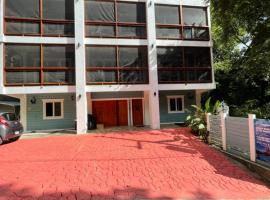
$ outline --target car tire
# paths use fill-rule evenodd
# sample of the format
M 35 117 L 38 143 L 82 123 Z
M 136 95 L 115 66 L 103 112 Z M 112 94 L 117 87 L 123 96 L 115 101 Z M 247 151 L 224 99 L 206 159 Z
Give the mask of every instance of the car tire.
M 0 144 L 1 146 L 4 142 L 1 136 L 0 137 Z

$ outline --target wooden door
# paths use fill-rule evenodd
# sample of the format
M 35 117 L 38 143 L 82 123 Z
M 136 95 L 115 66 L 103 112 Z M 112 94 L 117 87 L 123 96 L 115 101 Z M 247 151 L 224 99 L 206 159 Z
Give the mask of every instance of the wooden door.
M 132 108 L 133 124 L 135 126 L 143 126 L 144 122 L 143 124 L 143 104 L 142 99 L 133 99 L 132 102 Z
M 118 126 L 128 126 L 128 105 L 127 100 L 121 100 L 117 101 L 117 109 L 118 113 L 117 114 L 118 122 Z
M 117 126 L 117 112 L 116 107 L 117 109 L 116 103 L 118 102 L 114 101 L 93 101 L 93 107 L 92 105 L 93 110 L 93 114 L 95 117 L 98 125 L 99 124 L 104 124 L 105 127 L 108 127 Z
M 108 101 L 93 101 L 93 105 L 92 106 L 93 110 L 93 114 L 96 118 L 97 124 L 104 124 L 105 127 L 122 126 L 128 126 L 128 107 L 127 100 L 112 100 Z

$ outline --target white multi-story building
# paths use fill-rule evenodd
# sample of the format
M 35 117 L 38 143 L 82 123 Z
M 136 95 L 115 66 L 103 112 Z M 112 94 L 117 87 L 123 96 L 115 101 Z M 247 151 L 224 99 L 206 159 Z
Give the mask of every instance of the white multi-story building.
M 107 126 L 135 126 L 148 125 L 157 130 L 162 123 L 184 122 L 186 115 L 191 104 L 199 104 L 201 92 L 215 88 L 214 77 L 212 66 L 212 45 L 210 31 L 210 16 L 209 5 L 203 0 L 0 0 L 0 93 L 20 98 L 21 110 L 20 116 L 26 130 L 62 129 L 74 127 L 74 122 L 77 118 L 77 133 L 83 133 L 87 132 L 87 114 L 92 114 L 96 117 L 97 123 Z

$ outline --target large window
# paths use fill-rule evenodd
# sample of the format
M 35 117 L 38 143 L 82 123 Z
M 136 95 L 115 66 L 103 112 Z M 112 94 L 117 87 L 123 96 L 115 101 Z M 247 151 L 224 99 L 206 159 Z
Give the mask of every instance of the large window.
M 37 45 L 19 44 L 5 44 L 5 85 L 49 85 L 74 84 L 75 74 L 75 54 L 73 45 Z
M 186 7 L 184 6 L 156 4 L 155 8 L 156 28 L 157 38 L 162 39 L 173 39 L 196 40 L 209 40 L 209 30 L 207 22 L 207 9 L 203 7 L 204 8 L 198 7 Z
M 46 120 L 63 119 L 64 117 L 64 99 L 43 99 L 43 119 Z
M 183 7 L 183 22 L 184 26 L 183 31 L 183 35 L 185 39 L 202 40 L 209 40 L 209 31 L 207 19 L 207 10 L 206 8 L 194 7 Z
M 74 2 L 71 0 L 5 0 L 5 34 L 12 35 L 28 35 L 35 36 L 33 35 L 42 36 L 74 36 Z
M 167 96 L 168 109 L 168 113 L 183 113 L 184 111 L 184 96 Z
M 123 84 L 129 83 L 130 84 L 141 84 L 148 83 L 148 68 L 147 47 L 140 47 L 110 46 L 86 46 L 86 59 L 87 81 L 88 84 L 114 84 L 118 83 Z
M 157 50 L 158 67 L 158 71 L 159 83 L 190 83 L 211 82 L 212 80 L 212 73 L 210 52 L 210 48 L 202 47 L 159 47 Z
M 180 7 L 178 6 L 158 5 L 155 6 L 156 23 L 157 27 L 156 26 L 157 38 L 165 38 L 163 39 L 170 38 L 181 39 L 182 37 L 181 18 L 180 11 Z
M 86 35 L 88 37 L 106 37 L 129 38 L 146 38 L 146 16 L 145 3 L 139 2 L 122 2 L 112 1 L 90 0 L 85 0 L 85 5 Z

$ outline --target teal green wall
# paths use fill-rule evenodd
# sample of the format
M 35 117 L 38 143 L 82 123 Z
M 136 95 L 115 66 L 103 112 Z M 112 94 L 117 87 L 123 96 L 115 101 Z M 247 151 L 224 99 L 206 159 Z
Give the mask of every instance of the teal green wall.
M 27 127 L 28 131 L 40 130 L 61 129 L 74 128 L 74 121 L 76 117 L 76 102 L 70 97 L 74 94 L 39 94 L 35 95 L 27 95 Z M 63 119 L 43 120 L 43 103 L 42 99 L 64 99 L 64 117 Z M 37 99 L 36 104 L 32 104 L 30 101 L 33 96 Z
M 187 110 L 185 113 L 168 113 L 168 109 L 167 96 L 180 95 L 184 95 L 185 110 L 186 109 L 191 110 L 190 106 L 194 104 L 196 104 L 196 96 L 195 91 L 160 91 L 159 94 L 160 112 L 160 122 L 163 123 L 181 122 L 185 122 L 185 121 L 188 114 Z

